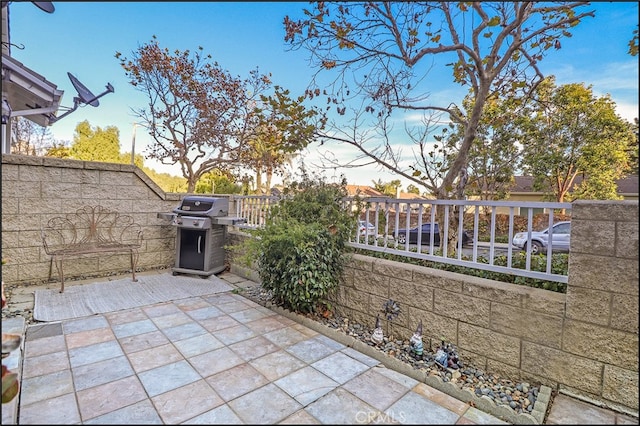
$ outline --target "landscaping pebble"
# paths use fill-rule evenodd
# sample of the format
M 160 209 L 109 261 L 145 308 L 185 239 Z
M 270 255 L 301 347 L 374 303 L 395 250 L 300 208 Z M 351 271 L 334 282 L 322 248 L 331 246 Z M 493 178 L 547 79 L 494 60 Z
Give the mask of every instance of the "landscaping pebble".
M 466 389 L 479 396 L 489 397 L 495 404 L 510 408 L 517 414 L 532 413 L 540 387 L 536 385 L 524 382 L 518 382 L 476 368 L 463 362 L 459 357 L 455 346 L 447 343 L 444 349 L 448 349 L 449 366 L 445 368 L 436 361 L 437 348 L 430 348 L 426 344 L 424 349 L 422 359 L 416 359 L 412 354 L 409 337 L 405 340 L 389 339 L 387 335 L 379 345 L 374 344 L 371 339 L 374 330 L 345 318 L 337 316 L 326 318 L 321 315 L 316 315 L 309 318 L 346 334 L 393 357 L 427 373 L 428 376 L 437 376 L 444 382 L 449 382 L 456 385 L 460 389 Z M 272 301 L 269 293 L 259 286 L 244 288 L 243 296 L 263 305 Z M 452 365 L 452 359 L 457 359 L 456 365 Z

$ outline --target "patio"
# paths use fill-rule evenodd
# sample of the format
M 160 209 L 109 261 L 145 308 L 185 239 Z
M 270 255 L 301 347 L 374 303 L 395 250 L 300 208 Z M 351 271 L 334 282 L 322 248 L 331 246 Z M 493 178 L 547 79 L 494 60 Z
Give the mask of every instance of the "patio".
M 309 423 L 313 424 L 386 423 L 394 422 L 420 424 L 502 423 L 506 422 L 412 378 L 385 367 L 377 360 L 278 313 L 259 305 L 233 291 L 166 302 L 143 307 L 44 324 L 30 325 L 25 333 L 19 418 L 11 418 L 17 411 L 3 406 L 3 424 L 94 424 L 98 423 L 121 424 L 233 423 L 242 424 Z M 222 274 L 222 278 L 235 288 L 256 284 L 231 274 Z M 12 321 L 3 321 L 3 332 Z

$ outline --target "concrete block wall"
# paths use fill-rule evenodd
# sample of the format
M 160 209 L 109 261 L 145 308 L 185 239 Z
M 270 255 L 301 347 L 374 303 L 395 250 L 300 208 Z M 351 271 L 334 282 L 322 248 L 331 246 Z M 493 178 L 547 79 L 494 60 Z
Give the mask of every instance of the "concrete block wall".
M 133 216 L 134 220 L 142 226 L 144 238 L 138 265 L 140 270 L 171 267 L 175 261 L 175 229 L 164 220 L 157 218 L 157 212 L 171 212 L 180 202 L 181 194 L 165 193 L 137 167 L 130 165 L 4 154 L 2 158 L 2 257 L 7 262 L 2 269 L 2 278 L 5 284 L 45 282 L 48 278 L 50 261 L 43 248 L 39 230 L 51 217 L 74 212 L 82 206 L 99 204 L 107 208 Z M 129 255 L 101 255 L 66 260 L 64 264 L 65 278 L 97 276 L 130 271 Z M 57 274 L 54 267 L 52 278 L 57 281 Z
M 594 378 L 579 386 L 574 383 L 562 383 L 562 388 L 569 392 L 589 397 L 594 395 L 606 401 L 612 401 L 638 410 L 639 379 L 638 366 L 639 347 L 638 328 L 639 311 L 638 226 L 638 201 L 575 201 L 572 206 L 571 255 L 569 259 L 569 281 L 563 330 L 562 351 L 570 359 L 579 359 L 587 370 L 592 371 Z

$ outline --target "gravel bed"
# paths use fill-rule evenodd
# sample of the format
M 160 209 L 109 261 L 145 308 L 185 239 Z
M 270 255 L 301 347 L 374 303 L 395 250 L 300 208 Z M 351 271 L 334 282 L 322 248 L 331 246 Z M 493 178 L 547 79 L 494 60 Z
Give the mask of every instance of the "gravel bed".
M 371 337 L 373 330 L 369 327 L 351 321 L 347 318 L 336 316 L 327 319 L 320 315 L 307 316 L 329 327 L 340 331 L 369 345 L 376 348 L 384 353 L 425 372 L 430 376 L 439 376 L 442 381 L 455 384 L 461 389 L 466 389 L 474 393 L 478 396 L 487 396 L 495 403 L 509 406 L 516 414 L 531 413 L 541 387 L 525 382 L 519 382 L 487 372 L 467 364 L 460 358 L 454 368 L 444 368 L 435 361 L 437 348 L 424 347 L 422 359 L 417 359 L 413 355 L 409 339 L 401 340 L 391 340 L 385 336 L 382 343 L 377 345 L 372 342 Z M 262 305 L 272 301 L 271 295 L 260 286 L 244 288 L 241 294 L 251 300 Z M 449 344 L 451 351 L 450 359 L 458 356 L 455 346 Z

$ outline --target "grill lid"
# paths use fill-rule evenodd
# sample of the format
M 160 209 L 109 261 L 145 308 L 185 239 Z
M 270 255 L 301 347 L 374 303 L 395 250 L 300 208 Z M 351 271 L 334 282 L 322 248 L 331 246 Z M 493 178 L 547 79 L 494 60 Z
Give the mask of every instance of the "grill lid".
M 227 198 L 199 196 L 185 196 L 182 201 L 181 205 L 174 209 L 173 212 L 179 214 L 186 214 L 196 216 L 206 216 L 211 217 L 224 216 L 228 215 L 229 202 Z

